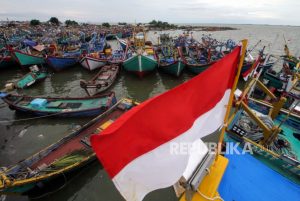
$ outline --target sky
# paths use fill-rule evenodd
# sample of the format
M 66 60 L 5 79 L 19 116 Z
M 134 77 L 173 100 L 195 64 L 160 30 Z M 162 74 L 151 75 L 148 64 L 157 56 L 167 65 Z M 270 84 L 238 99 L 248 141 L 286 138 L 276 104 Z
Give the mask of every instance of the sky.
M 75 20 L 79 22 L 101 23 L 102 22 L 149 22 L 154 19 L 164 21 L 171 23 L 213 23 L 236 24 L 260 24 L 283 25 L 300 25 L 300 0 L 83 0 L 0 0 L 0 20 L 25 20 L 38 19 L 41 21 L 47 21 L 50 17 L 54 16 L 63 22 L 67 19 Z

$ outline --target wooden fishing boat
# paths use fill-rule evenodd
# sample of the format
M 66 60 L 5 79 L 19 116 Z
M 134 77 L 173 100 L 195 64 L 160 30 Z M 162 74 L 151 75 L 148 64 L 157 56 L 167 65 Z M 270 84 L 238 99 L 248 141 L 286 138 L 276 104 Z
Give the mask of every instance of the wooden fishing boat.
M 102 67 L 98 73 L 90 80 L 89 81 L 81 80 L 80 83 L 81 88 L 83 88 L 89 96 L 93 96 L 100 93 L 105 91 L 110 88 L 116 79 L 119 72 L 119 66 L 115 64 L 110 64 L 112 65 L 107 65 Z
M 185 65 L 182 61 L 182 55 L 181 48 L 176 48 L 175 45 L 170 37 L 166 34 L 162 34 L 161 36 L 160 34 L 160 39 L 161 45 L 159 45 L 155 52 L 157 57 L 158 63 L 158 69 L 166 73 L 179 77 L 184 69 Z
M 212 60 L 209 52 L 211 51 L 204 48 L 192 47 L 185 47 L 186 48 L 180 48 L 186 52 L 183 52 L 183 62 L 185 63 L 187 70 L 195 74 L 198 74 L 204 71 L 210 67 L 210 66 L 216 62 L 216 60 Z
M 42 150 L 28 158 L 9 168 L 4 168 L 0 169 L 0 194 L 13 194 L 30 195 L 45 188 L 55 181 L 56 179 L 61 178 L 66 181 L 76 172 L 96 159 L 96 156 L 91 147 L 89 139 L 91 135 L 97 134 L 101 134 L 102 131 L 115 121 L 118 117 L 138 104 L 128 99 L 122 99 L 103 113 L 84 125 L 80 128 L 75 130 L 55 143 Z
M 14 49 L 11 50 L 12 54 L 16 60 L 19 64 L 19 65 L 23 66 L 36 65 L 41 64 L 45 64 L 46 62 L 45 58 L 44 57 L 40 55 L 36 55 L 28 53 L 26 53 L 22 51 Z
M 47 76 L 48 74 L 46 70 L 44 69 L 40 70 L 36 65 L 31 67 L 30 68 L 31 72 L 30 72 L 25 75 L 20 79 L 14 83 L 14 86 L 19 89 L 22 89 L 27 88 L 40 81 L 44 80 Z
M 47 64 L 51 67 L 56 71 L 60 71 L 68 68 L 75 65 L 78 61 L 78 57 L 67 57 L 51 56 L 47 56 L 46 58 Z
M 209 68 L 213 64 L 218 60 L 222 58 L 225 54 L 230 52 L 233 47 L 229 48 L 224 44 L 219 42 L 215 39 L 211 38 L 210 36 L 206 36 L 202 37 L 202 44 L 196 40 L 191 36 L 190 38 L 188 34 L 184 36 L 180 36 L 175 42 L 175 46 L 180 48 L 182 56 L 182 60 L 185 65 L 187 70 L 194 74 L 198 74 Z
M 112 106 L 116 102 L 116 98 L 114 92 L 111 92 L 93 97 L 73 98 L 62 98 L 40 97 L 36 97 L 19 95 L 7 94 L 7 96 L 3 97 L 3 101 L 9 105 L 10 109 L 29 114 L 37 116 L 52 116 L 74 117 L 95 116 L 100 114 L 104 112 Z
M 111 49 L 110 45 L 107 44 L 105 37 L 100 37 L 98 41 L 96 38 L 97 33 L 95 36 L 89 43 L 88 51 L 87 54 L 83 54 L 81 60 L 80 59 L 80 64 L 86 69 L 92 71 L 99 68 L 107 64 L 108 60 L 112 53 L 112 49 Z
M 102 54 L 95 53 L 83 57 L 80 61 L 80 63 L 84 68 L 89 70 L 92 71 L 96 69 L 98 69 L 107 64 L 107 59 L 106 57 L 101 55 Z
M 108 33 L 105 37 L 106 40 L 114 40 L 117 38 L 115 37 L 119 37 L 115 34 L 111 33 L 109 35 Z
M 284 90 L 294 78 L 293 74 L 297 73 L 297 68 L 293 66 L 291 66 L 283 60 L 282 60 L 277 63 L 279 65 L 277 65 L 272 68 L 271 68 L 264 72 L 262 79 L 268 88 L 273 88 L 279 90 L 281 89 Z
M 126 71 L 132 72 L 136 74 L 140 77 L 142 77 L 146 74 L 152 71 L 156 68 L 157 64 L 157 61 L 154 49 L 153 50 L 152 43 L 150 42 L 146 42 L 145 40 L 145 36 L 143 32 L 140 32 L 134 36 L 134 44 L 128 48 L 127 52 L 126 53 L 126 57 L 127 59 L 123 62 L 123 66 Z

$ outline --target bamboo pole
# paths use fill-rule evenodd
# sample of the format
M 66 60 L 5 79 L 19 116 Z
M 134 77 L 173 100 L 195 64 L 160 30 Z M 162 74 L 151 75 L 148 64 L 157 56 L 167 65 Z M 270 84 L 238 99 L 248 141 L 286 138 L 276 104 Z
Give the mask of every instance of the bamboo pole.
M 230 97 L 228 103 L 224 119 L 223 123 L 224 122 L 219 139 L 217 153 L 216 159 L 217 161 L 221 150 L 221 145 L 224 139 L 225 132 L 228 125 L 228 120 L 232 106 L 233 99 L 234 97 L 234 93 L 236 89 L 241 71 L 243 64 L 247 47 L 248 41 L 247 39 L 244 39 L 240 42 L 242 42 L 242 47 L 241 54 L 239 62 L 237 74 L 236 74 L 233 86 L 230 93 Z

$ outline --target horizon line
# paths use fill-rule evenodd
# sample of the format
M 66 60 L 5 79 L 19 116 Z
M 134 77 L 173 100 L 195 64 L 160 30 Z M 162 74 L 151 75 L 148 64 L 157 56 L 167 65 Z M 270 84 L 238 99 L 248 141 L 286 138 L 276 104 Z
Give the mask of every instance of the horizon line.
M 255 25 L 272 26 L 285 26 L 300 27 L 300 25 L 282 24 L 276 24 L 258 23 L 227 23 L 209 22 L 172 22 L 174 23 L 167 22 L 167 23 L 171 24 L 180 25 L 185 24 L 183 25 L 202 24 L 207 24 L 226 25 Z M 85 23 L 90 24 L 99 25 L 103 23 L 107 23 L 116 24 L 120 23 L 135 24 L 141 23 L 143 24 L 147 24 L 152 21 L 152 20 L 148 22 L 131 22 L 121 21 L 117 22 L 107 21 L 101 21 L 97 22 L 93 21 L 82 21 L 71 19 L 66 19 L 69 20 L 73 20 L 78 22 L 79 23 Z M 7 18 L 6 20 L 0 19 L 0 22 L 7 22 L 11 21 L 20 22 L 29 22 L 34 19 L 38 20 L 44 23 L 50 20 L 44 21 L 40 20 L 36 18 L 33 18 L 29 20 L 10 20 Z M 160 21 L 164 22 L 166 21 L 161 20 L 157 20 L 155 21 Z M 153 20 L 155 20 L 154 18 Z

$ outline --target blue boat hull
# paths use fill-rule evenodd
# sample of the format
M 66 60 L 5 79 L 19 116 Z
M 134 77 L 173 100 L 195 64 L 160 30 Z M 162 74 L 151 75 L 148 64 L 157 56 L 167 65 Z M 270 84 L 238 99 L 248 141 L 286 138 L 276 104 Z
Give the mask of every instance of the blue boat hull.
M 72 58 L 56 57 L 47 57 L 47 61 L 48 65 L 49 65 L 56 71 L 60 71 L 68 68 L 75 65 L 78 61 L 78 59 L 73 57 Z

